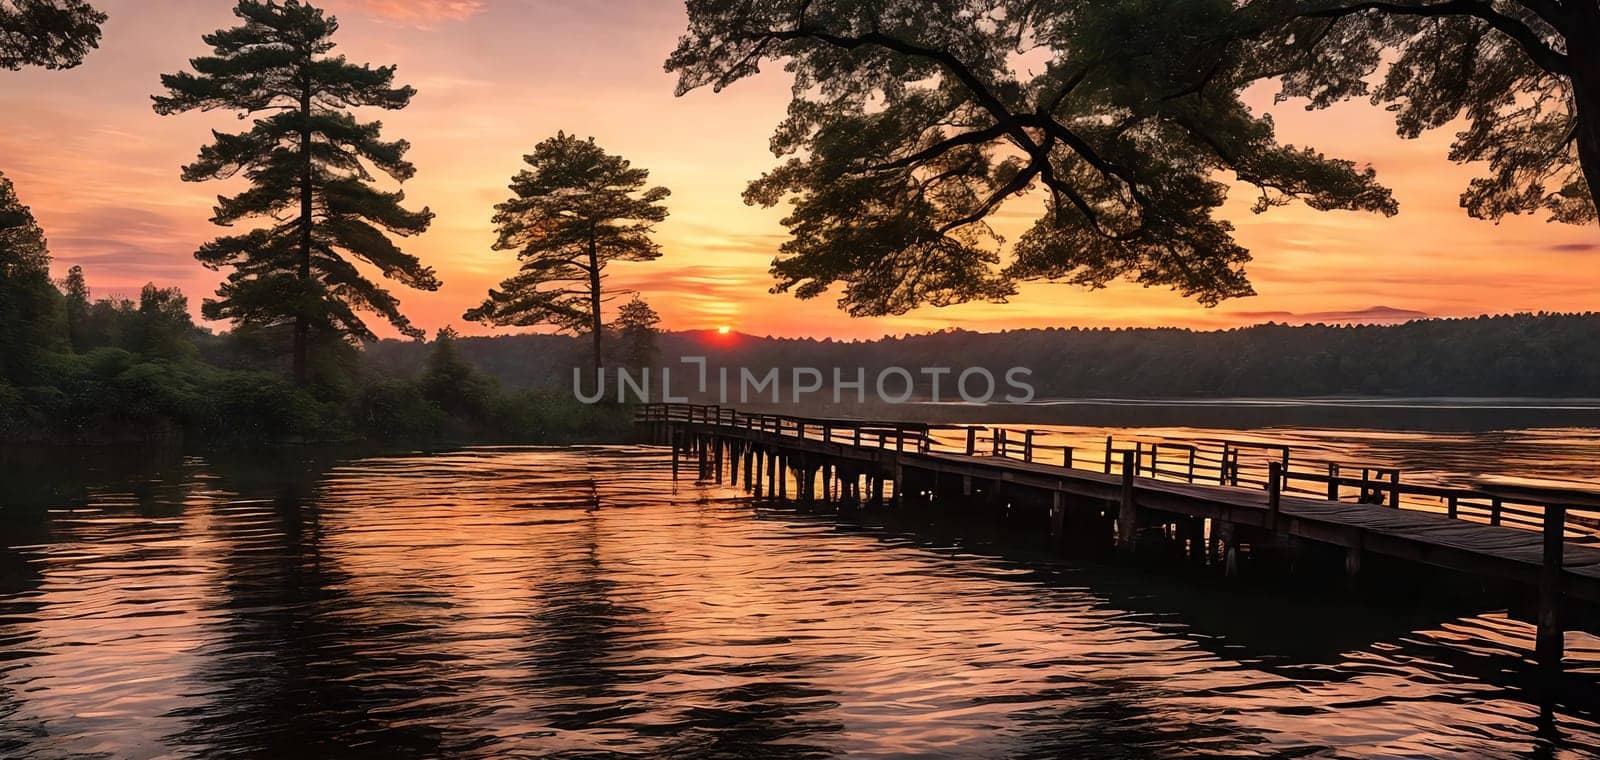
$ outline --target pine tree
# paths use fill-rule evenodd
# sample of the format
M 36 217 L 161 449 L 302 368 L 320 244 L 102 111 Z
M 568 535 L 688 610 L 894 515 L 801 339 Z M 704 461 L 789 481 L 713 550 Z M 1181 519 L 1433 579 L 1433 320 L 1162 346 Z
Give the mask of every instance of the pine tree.
M 73 265 L 61 284 L 60 290 L 65 297 L 67 326 L 70 343 L 75 353 L 86 350 L 88 343 L 86 330 L 91 303 L 91 293 L 81 266 Z
M 97 48 L 101 35 L 100 25 L 106 21 L 107 16 L 82 0 L 0 0 L 0 68 L 17 70 L 25 66 L 36 66 L 51 69 L 71 68 L 80 64 L 89 50 Z
M 657 340 L 660 316 L 644 299 L 636 294 L 633 298 L 619 308 L 617 317 L 611 326 L 620 344 L 619 359 L 626 366 L 634 368 L 645 367 L 653 361 L 658 353 Z
M 522 265 L 518 274 L 502 282 L 480 306 L 463 314 L 465 319 L 501 326 L 549 324 L 574 333 L 588 332 L 592 335 L 594 367 L 602 366 L 602 317 L 604 269 L 611 261 L 648 261 L 661 257 L 659 246 L 649 238 L 654 224 L 667 218 L 667 209 L 659 203 L 671 193 L 666 187 L 645 188 L 649 172 L 616 155 L 608 154 L 591 139 L 586 140 L 563 133 L 540 142 L 525 160 L 530 167 L 516 174 L 510 186 L 515 197 L 497 205 L 494 220 L 499 234 L 494 250 L 515 250 Z
M 363 275 L 352 262 L 360 259 L 404 286 L 432 292 L 441 286 L 433 270 L 402 250 L 384 233 L 409 237 L 427 230 L 433 215 L 428 209 L 415 212 L 402 208 L 403 192 L 375 189 L 369 166 L 401 183 L 414 174 L 414 167 L 404 159 L 410 143 L 380 139 L 381 122 L 359 122 L 349 109 L 368 106 L 394 111 L 408 106 L 415 89 L 394 84 L 394 66 L 353 65 L 342 56 L 330 56 L 338 20 L 301 1 L 239 0 L 234 12 L 244 23 L 203 37 L 215 54 L 191 60 L 194 71 L 162 76 L 167 93 L 152 98 L 159 114 L 224 109 L 255 117 L 252 130 L 236 134 L 214 133 L 215 138 L 183 172 L 184 181 L 222 180 L 242 173 L 252 187 L 234 196 L 220 198 L 212 222 L 225 227 L 247 218 L 264 217 L 273 224 L 241 235 L 222 236 L 204 245 L 195 255 L 207 268 L 234 270 L 202 310 L 207 319 L 230 319 L 237 325 L 259 327 L 293 326 L 293 374 L 298 383 L 306 382 L 308 342 L 313 332 L 357 340 L 377 339 L 357 312 L 379 314 L 401 333 L 418 339 L 423 335 L 400 311 L 398 298 Z

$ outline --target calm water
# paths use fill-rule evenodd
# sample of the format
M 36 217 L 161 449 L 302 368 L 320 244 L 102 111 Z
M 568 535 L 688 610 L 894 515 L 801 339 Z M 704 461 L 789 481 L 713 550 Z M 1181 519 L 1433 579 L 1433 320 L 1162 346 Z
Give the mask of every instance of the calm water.
M 1430 610 L 1425 599 L 1386 608 L 1326 594 L 1308 599 L 1154 572 L 1061 562 L 942 530 L 911 531 L 751 504 L 732 488 L 673 481 L 659 449 L 492 449 L 346 460 L 301 455 L 107 466 L 93 460 L 7 467 L 0 505 L 0 758 L 372 756 L 542 757 L 1099 756 L 1581 757 L 1600 752 L 1595 685 L 1600 683 L 1600 646 L 1584 635 L 1569 636 L 1571 683 L 1586 692 L 1558 709 L 1553 733 L 1532 698 L 1531 628 L 1495 613 Z

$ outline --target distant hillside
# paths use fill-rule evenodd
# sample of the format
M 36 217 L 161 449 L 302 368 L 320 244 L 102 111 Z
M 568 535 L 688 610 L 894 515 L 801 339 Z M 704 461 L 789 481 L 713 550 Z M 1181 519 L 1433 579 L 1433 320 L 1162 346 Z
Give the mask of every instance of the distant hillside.
M 711 366 L 746 367 L 762 372 L 769 368 L 815 367 L 831 378 L 832 368 L 865 368 L 870 378 L 884 367 L 985 367 L 1000 378 L 1012 366 L 1032 369 L 1030 380 L 1040 398 L 1162 398 L 1357 395 L 1497 397 L 1600 397 L 1600 313 L 1526 314 L 1477 318 L 1417 320 L 1398 325 L 1294 326 L 1274 324 L 1212 332 L 1177 329 L 1100 329 L 1056 328 L 987 333 L 953 330 L 932 334 L 866 341 L 767 338 L 696 331 L 661 335 L 662 363 L 676 367 L 681 356 L 705 356 Z M 573 366 L 584 366 L 584 345 L 576 338 L 544 334 L 460 339 L 461 355 L 508 386 L 570 385 Z M 368 350 L 369 364 L 379 371 L 412 375 L 425 357 L 425 345 L 387 341 Z M 673 375 L 687 375 L 691 368 L 681 367 Z

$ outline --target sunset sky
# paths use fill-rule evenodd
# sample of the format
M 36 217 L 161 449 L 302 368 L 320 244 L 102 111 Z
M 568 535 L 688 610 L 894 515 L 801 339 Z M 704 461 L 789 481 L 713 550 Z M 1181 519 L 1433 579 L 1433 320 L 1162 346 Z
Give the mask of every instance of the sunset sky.
M 341 21 L 340 50 L 356 62 L 399 65 L 399 80 L 420 90 L 409 110 L 365 115 L 384 120 L 386 137 L 411 140 L 418 175 L 404 187 L 412 204 L 436 211 L 435 227 L 406 246 L 437 269 L 445 284 L 437 294 L 395 288 L 413 322 L 430 330 L 450 323 L 468 334 L 486 332 L 459 317 L 516 266 L 512 254 L 492 251 L 491 207 L 508 196 L 507 182 L 534 144 L 561 129 L 590 137 L 652 172 L 652 182 L 671 187 L 670 218 L 657 232 L 666 255 L 654 263 L 615 265 L 614 282 L 643 291 L 671 329 L 730 327 L 754 335 L 865 337 L 957 327 L 987 330 L 1019 327 L 1169 325 L 1210 328 L 1266 321 L 1341 320 L 1374 307 L 1444 316 L 1529 310 L 1600 310 L 1600 229 L 1553 225 L 1529 216 L 1495 224 L 1466 218 L 1457 197 L 1474 171 L 1445 160 L 1448 129 L 1411 142 L 1398 139 L 1386 113 L 1361 101 L 1310 114 L 1293 102 L 1272 109 L 1283 140 L 1374 165 L 1401 202 L 1400 217 L 1316 212 L 1296 205 L 1253 216 L 1248 192 L 1236 192 L 1225 213 L 1257 260 L 1248 268 L 1259 295 L 1207 309 L 1166 291 L 1121 285 L 1093 293 L 1053 284 L 1029 284 L 1010 304 L 928 308 L 897 318 L 851 319 L 835 309 L 831 296 L 805 302 L 769 294 L 767 267 L 784 235 L 780 209 L 747 208 L 739 197 L 745 183 L 774 164 L 767 142 L 788 101 L 788 77 L 777 67 L 718 94 L 703 90 L 679 99 L 661 65 L 685 25 L 679 0 L 324 0 Z M 156 116 L 149 105 L 160 74 L 184 69 L 188 58 L 208 52 L 199 36 L 234 22 L 227 0 L 97 0 L 110 15 L 101 49 L 74 71 L 0 73 L 0 165 L 47 232 L 59 274 L 80 263 L 97 294 L 133 293 L 145 282 L 182 286 L 196 308 L 222 276 L 199 267 L 191 254 L 219 231 L 207 222 L 215 196 L 229 185 L 182 183 L 178 174 L 214 128 L 241 129 L 232 115 Z M 1013 239 L 1029 220 L 1018 208 L 999 227 Z M 1252 101 L 1268 107 L 1271 93 L 1263 88 Z

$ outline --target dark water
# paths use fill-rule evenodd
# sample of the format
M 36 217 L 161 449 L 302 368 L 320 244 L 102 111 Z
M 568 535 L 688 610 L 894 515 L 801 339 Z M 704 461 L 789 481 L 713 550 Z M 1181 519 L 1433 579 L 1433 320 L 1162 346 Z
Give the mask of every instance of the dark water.
M 703 757 L 939 756 L 1032 757 L 1581 757 L 1600 752 L 1600 645 L 1579 633 L 1569 636 L 1569 699 L 1541 721 L 1530 663 L 1532 629 L 1494 612 L 1434 610 L 1427 598 L 1380 607 L 1332 595 L 1296 596 L 1144 571 L 1061 562 L 940 532 L 906 532 L 750 503 L 732 488 L 672 481 L 660 450 L 492 449 L 349 460 L 303 455 L 225 460 L 10 463 L 0 499 L 0 757 Z

